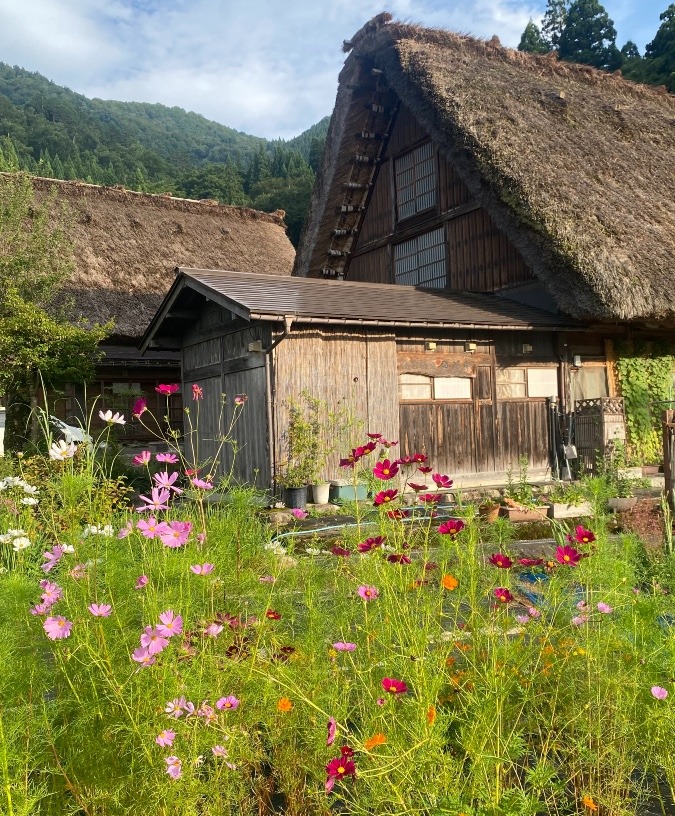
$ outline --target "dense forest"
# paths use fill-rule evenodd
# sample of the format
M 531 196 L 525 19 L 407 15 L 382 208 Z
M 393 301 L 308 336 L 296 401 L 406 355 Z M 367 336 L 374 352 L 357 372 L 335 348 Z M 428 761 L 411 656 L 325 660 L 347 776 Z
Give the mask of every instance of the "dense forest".
M 0 170 L 23 170 L 46 177 L 81 180 L 96 184 L 117 185 L 145 192 L 169 192 L 180 197 L 216 199 L 225 204 L 244 205 L 268 211 L 284 209 L 291 240 L 297 244 L 328 127 L 328 117 L 290 141 L 269 141 L 237 131 L 180 108 L 155 104 L 129 103 L 91 99 L 48 81 L 43 75 L 0 63 Z
M 522 51 L 537 53 L 555 52 L 561 60 L 586 64 L 609 71 L 620 69 L 624 76 L 636 82 L 664 86 L 671 92 L 675 93 L 675 4 L 671 4 L 660 16 L 660 25 L 652 41 L 647 44 L 644 55 L 641 55 L 636 44 L 629 39 L 619 50 L 617 43 L 617 32 L 604 7 L 596 0 L 548 0 L 540 26 L 530 19 L 523 33 L 518 48 Z

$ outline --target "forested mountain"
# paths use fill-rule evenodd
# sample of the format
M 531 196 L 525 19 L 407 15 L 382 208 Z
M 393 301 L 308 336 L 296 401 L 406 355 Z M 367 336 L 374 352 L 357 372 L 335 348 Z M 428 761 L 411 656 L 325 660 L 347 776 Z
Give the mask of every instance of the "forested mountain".
M 0 170 L 21 169 L 44 176 L 110 185 L 119 184 L 131 189 L 152 192 L 167 192 L 193 198 L 212 198 L 228 204 L 247 205 L 266 210 L 285 209 L 291 240 L 297 243 L 327 129 L 327 117 L 291 141 L 270 141 L 234 130 L 183 109 L 155 104 L 115 102 L 89 98 L 57 85 L 37 73 L 0 63 Z

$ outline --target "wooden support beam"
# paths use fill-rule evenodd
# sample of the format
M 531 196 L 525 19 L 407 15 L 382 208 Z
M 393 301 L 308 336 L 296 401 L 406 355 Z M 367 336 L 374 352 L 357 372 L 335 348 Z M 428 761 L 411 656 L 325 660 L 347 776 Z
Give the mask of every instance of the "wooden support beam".
M 179 341 L 177 341 L 175 337 L 157 337 L 149 343 L 148 348 L 151 349 L 157 349 L 178 351 L 181 349 L 181 345 Z

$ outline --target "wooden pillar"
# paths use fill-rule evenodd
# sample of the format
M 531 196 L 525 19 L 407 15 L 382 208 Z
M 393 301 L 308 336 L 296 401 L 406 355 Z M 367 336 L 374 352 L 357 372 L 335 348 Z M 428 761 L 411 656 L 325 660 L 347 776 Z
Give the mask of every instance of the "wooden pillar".
M 674 491 L 675 485 L 675 410 L 670 409 L 663 412 L 662 416 L 663 422 L 663 442 L 664 464 L 665 490 L 666 496 L 671 509 L 675 511 L 675 495 Z

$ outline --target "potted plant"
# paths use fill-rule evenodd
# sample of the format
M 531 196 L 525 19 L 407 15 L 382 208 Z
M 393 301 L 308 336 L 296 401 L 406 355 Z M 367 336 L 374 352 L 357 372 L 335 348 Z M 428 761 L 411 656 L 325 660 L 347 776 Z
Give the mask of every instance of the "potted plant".
M 576 518 L 592 515 L 593 510 L 590 502 L 586 500 L 583 486 L 575 482 L 565 483 L 559 482 L 548 495 L 548 516 L 555 519 Z
M 615 495 L 608 499 L 608 506 L 615 511 L 624 511 L 632 509 L 638 501 L 634 494 L 634 480 L 627 478 L 623 476 L 619 476 L 614 480 L 613 485 Z
M 319 444 L 318 429 L 311 417 L 306 416 L 302 405 L 294 399 L 287 403 L 289 415 L 288 425 L 285 436 L 286 450 L 286 458 L 281 464 L 276 477 L 276 482 L 284 488 L 284 504 L 293 509 L 301 509 L 306 506 L 308 497 L 308 488 L 316 469 L 316 458 Z
M 549 508 L 539 505 L 535 497 L 533 487 L 529 484 L 527 475 L 529 463 L 528 457 L 520 457 L 518 461 L 519 467 L 519 474 L 518 481 L 514 482 L 512 468 L 508 470 L 506 487 L 499 512 L 501 516 L 507 516 L 511 522 L 522 521 L 538 521 L 547 518 Z

